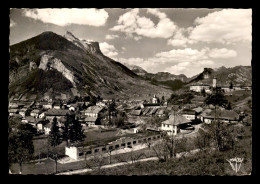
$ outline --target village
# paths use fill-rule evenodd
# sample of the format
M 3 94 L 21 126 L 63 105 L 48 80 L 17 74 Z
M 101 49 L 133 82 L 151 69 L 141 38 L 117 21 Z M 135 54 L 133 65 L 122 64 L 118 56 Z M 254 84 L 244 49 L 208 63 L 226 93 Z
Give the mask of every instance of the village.
M 82 142 L 78 144 L 71 144 L 64 146 L 64 158 L 60 158 L 59 163 L 71 162 L 75 162 L 102 152 L 106 153 L 109 151 L 115 154 L 120 153 L 118 150 L 133 148 L 143 145 L 150 146 L 146 143 L 150 143 L 161 139 L 161 133 L 164 132 L 169 136 L 177 136 L 188 137 L 195 136 L 202 124 L 210 124 L 216 117 L 216 113 L 219 120 L 228 124 L 235 124 L 246 119 L 247 114 L 242 111 L 240 112 L 222 107 L 215 109 L 214 105 L 210 105 L 205 104 L 206 97 L 202 90 L 205 90 L 206 94 L 211 94 L 214 89 L 220 89 L 228 96 L 232 96 L 232 92 L 237 91 L 251 91 L 251 87 L 227 89 L 217 86 L 217 80 L 215 77 L 212 82 L 212 86 L 200 84 L 196 85 L 194 84 L 190 86 L 189 92 L 195 94 L 189 102 L 184 104 L 183 99 L 179 99 L 176 104 L 169 104 L 164 97 L 158 98 L 155 93 L 149 100 L 139 100 L 133 101 L 109 99 L 103 99 L 100 97 L 94 100 L 89 98 L 78 98 L 68 101 L 51 99 L 48 95 L 39 101 L 30 101 L 14 99 L 9 103 L 9 117 L 14 117 L 20 119 L 22 123 L 31 125 L 37 129 L 37 133 L 34 137 L 42 137 L 46 140 L 50 132 L 53 119 L 57 119 L 59 128 L 62 129 L 66 120 L 67 115 L 73 114 L 75 118 L 79 121 L 87 138 Z M 112 136 L 103 138 L 96 137 L 96 140 L 91 140 L 88 135 L 95 134 L 112 130 Z

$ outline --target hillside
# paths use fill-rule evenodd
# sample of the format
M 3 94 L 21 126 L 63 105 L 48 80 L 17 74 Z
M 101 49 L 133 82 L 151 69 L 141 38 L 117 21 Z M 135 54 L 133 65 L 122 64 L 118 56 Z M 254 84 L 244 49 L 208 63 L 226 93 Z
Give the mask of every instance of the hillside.
M 20 96 L 24 96 L 28 98 L 41 98 L 45 95 L 58 98 L 64 96 L 67 98 L 75 96 L 95 95 L 94 96 L 100 95 L 104 98 L 133 98 L 141 98 L 145 97 L 149 94 L 154 94 L 168 96 L 171 91 L 161 86 L 157 86 L 153 85 L 149 82 L 144 80 L 122 64 L 111 59 L 105 56 L 100 50 L 98 42 L 91 42 L 84 40 L 80 40 L 68 31 L 63 37 L 52 32 L 43 32 L 42 34 L 16 44 L 10 47 L 9 76 L 9 97 Z
M 250 66 L 237 66 L 229 68 L 222 66 L 222 67 L 215 69 L 208 68 L 204 68 L 203 72 L 193 77 L 188 80 L 188 83 L 192 84 L 193 83 L 200 83 L 212 85 L 212 80 L 215 76 L 217 79 L 217 85 L 222 86 L 229 86 L 231 81 L 232 82 L 234 86 L 251 86 L 252 84 L 252 67 Z

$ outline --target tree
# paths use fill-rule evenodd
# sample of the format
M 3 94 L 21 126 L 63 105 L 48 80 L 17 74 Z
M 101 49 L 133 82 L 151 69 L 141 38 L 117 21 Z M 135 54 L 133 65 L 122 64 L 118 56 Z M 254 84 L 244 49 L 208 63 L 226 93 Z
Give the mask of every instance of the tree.
M 34 150 L 34 146 L 32 140 L 33 137 L 36 132 L 36 129 L 31 126 L 33 125 L 27 124 L 22 124 L 19 119 L 15 118 L 11 118 L 10 120 L 9 118 L 8 141 L 9 145 L 8 146 L 8 154 L 9 168 L 11 163 L 16 163 L 17 161 L 20 167 L 20 174 L 22 174 L 22 165 L 25 161 L 30 160 L 33 158 Z
M 201 150 L 205 151 L 209 146 L 210 148 L 211 138 L 211 137 L 208 131 L 206 131 L 200 128 L 198 131 L 198 133 L 196 137 L 195 138 L 194 142 L 196 146 L 197 147 Z
M 58 146 L 61 142 L 62 144 L 62 136 L 59 130 L 58 124 L 56 116 L 53 118 L 51 130 L 49 134 L 48 139 L 49 145 L 53 147 L 52 151 L 50 152 L 52 153 L 51 156 L 55 161 L 56 169 L 56 174 L 57 172 L 57 158 L 58 160 L 57 154 L 57 150 L 55 149 L 57 145 Z
M 72 120 L 72 125 L 70 127 L 70 134 L 69 132 L 71 142 L 74 142 L 83 141 L 85 137 L 84 133 L 84 129 L 83 131 L 82 126 L 77 117 L 75 120 L 75 116 L 73 116 L 74 118 L 73 122 Z
M 231 80 L 229 88 L 232 89 L 233 89 L 233 84 Z
M 82 141 L 85 137 L 84 132 L 80 123 L 75 117 L 75 114 L 68 114 L 67 112 L 66 117 L 66 121 L 64 123 L 63 131 L 62 136 L 64 141 L 66 141 L 67 145 L 68 147 L 69 145 L 69 141 L 74 142 Z
M 62 128 L 63 132 L 62 130 L 62 138 L 65 142 L 66 140 L 66 145 L 69 146 L 70 133 L 69 128 L 70 130 L 70 125 L 72 124 L 72 120 L 69 114 L 67 112 L 66 117 L 66 121 L 64 122 L 64 126 Z
M 113 99 L 112 102 L 108 104 L 108 111 L 109 123 L 111 126 L 111 117 L 112 113 L 116 113 L 116 107 L 115 109 L 116 104 L 115 106 L 115 102 Z
M 204 87 L 201 91 L 202 96 L 205 97 L 206 95 L 206 93 Z
M 223 106 L 225 107 L 228 102 L 225 97 L 223 93 L 221 91 L 217 90 L 212 94 L 210 95 L 205 99 L 205 103 L 208 105 L 211 104 L 215 106 L 215 121 L 216 119 L 216 112 L 217 106 Z
M 232 107 L 230 102 L 228 102 L 227 109 L 228 110 L 232 110 Z
M 51 130 L 48 137 L 49 144 L 54 147 L 58 146 L 61 142 L 62 144 L 62 136 L 59 130 L 58 124 L 56 116 L 53 119 L 52 123 Z

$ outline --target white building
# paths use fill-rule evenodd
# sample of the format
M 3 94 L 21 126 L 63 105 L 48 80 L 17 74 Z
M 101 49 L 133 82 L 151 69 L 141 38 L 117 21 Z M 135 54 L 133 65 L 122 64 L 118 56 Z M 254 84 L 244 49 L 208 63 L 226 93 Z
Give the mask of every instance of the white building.
M 209 85 L 199 84 L 195 84 L 190 86 L 190 91 L 201 92 L 204 88 L 205 92 L 207 89 L 208 91 L 210 86 Z
M 162 131 L 166 131 L 168 135 L 177 135 L 180 131 L 180 126 L 181 124 L 185 124 L 190 122 L 191 121 L 182 116 L 178 115 L 173 115 L 175 116 L 169 116 L 171 117 L 167 120 L 162 122 L 161 125 L 161 129 Z
M 155 94 L 153 98 L 152 97 L 152 102 L 153 104 L 157 104 L 158 103 L 158 99 Z

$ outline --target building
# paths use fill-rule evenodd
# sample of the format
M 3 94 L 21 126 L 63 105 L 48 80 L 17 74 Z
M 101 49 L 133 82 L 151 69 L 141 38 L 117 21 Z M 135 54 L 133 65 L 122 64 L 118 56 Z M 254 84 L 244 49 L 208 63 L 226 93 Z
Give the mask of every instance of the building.
M 195 110 L 191 109 L 183 109 L 181 112 L 182 116 L 188 119 L 189 120 L 195 120 L 197 118 L 197 114 Z
M 130 115 L 136 116 L 140 116 L 142 112 L 142 110 L 132 110 L 130 113 Z
M 213 81 L 212 87 L 215 88 L 217 87 L 217 78 L 215 77 L 214 76 Z
M 27 110 L 26 108 L 23 108 L 19 110 L 19 114 L 24 117 L 25 117 L 25 114 Z
M 160 117 L 165 116 L 165 110 L 163 109 L 159 109 L 161 110 L 157 110 L 157 115 Z
M 31 111 L 30 114 L 31 117 L 35 117 L 38 118 L 40 111 L 37 109 L 35 109 Z
M 9 104 L 9 108 L 12 109 L 17 109 L 18 107 L 18 103 L 10 102 Z
M 155 94 L 152 99 L 152 103 L 155 104 L 157 104 L 159 102 L 157 97 L 156 96 Z
M 180 125 L 182 124 L 186 124 L 190 122 L 191 121 L 186 118 L 182 116 L 178 115 L 172 115 L 174 116 L 169 116 L 171 117 L 167 120 L 162 122 L 161 125 L 161 131 L 166 131 L 168 135 L 177 135 L 180 131 Z
M 207 90 L 209 90 L 210 86 L 205 84 L 194 84 L 190 86 L 190 91 L 201 92 L 204 88 L 205 92 Z
M 56 101 L 52 104 L 52 108 L 57 109 L 61 109 L 61 103 Z
M 104 108 L 103 107 L 95 106 L 91 106 L 89 107 L 85 110 L 81 111 L 82 115 L 86 116 L 87 117 L 98 117 L 100 116 L 100 112 L 103 111 Z
M 9 109 L 9 116 L 13 116 L 14 114 L 18 114 L 19 113 L 18 109 Z
M 223 122 L 230 123 L 234 123 L 238 122 L 239 118 L 239 113 L 238 115 L 235 111 L 231 110 L 217 110 L 216 113 L 216 119 L 221 121 Z M 215 111 L 213 110 L 207 113 L 203 113 L 201 116 L 203 122 L 209 124 L 215 119 Z
M 48 109 L 45 113 L 46 119 L 50 121 L 52 121 L 55 116 L 57 119 L 58 120 L 60 120 L 61 117 L 65 117 L 68 112 L 68 110 L 62 109 Z
M 191 98 L 191 103 L 195 104 L 200 105 L 204 104 L 204 102 L 206 98 L 207 97 L 199 96 L 195 96 L 192 100 Z
M 90 127 L 95 127 L 98 123 L 97 124 L 98 120 L 98 117 L 86 117 L 85 120 L 86 125 L 88 125 Z
M 41 102 L 40 104 L 42 105 L 43 109 L 52 109 L 53 105 L 52 107 L 52 102 Z
M 198 107 L 191 110 L 194 110 L 197 114 L 197 115 L 201 113 L 202 113 L 203 109 L 202 107 Z

